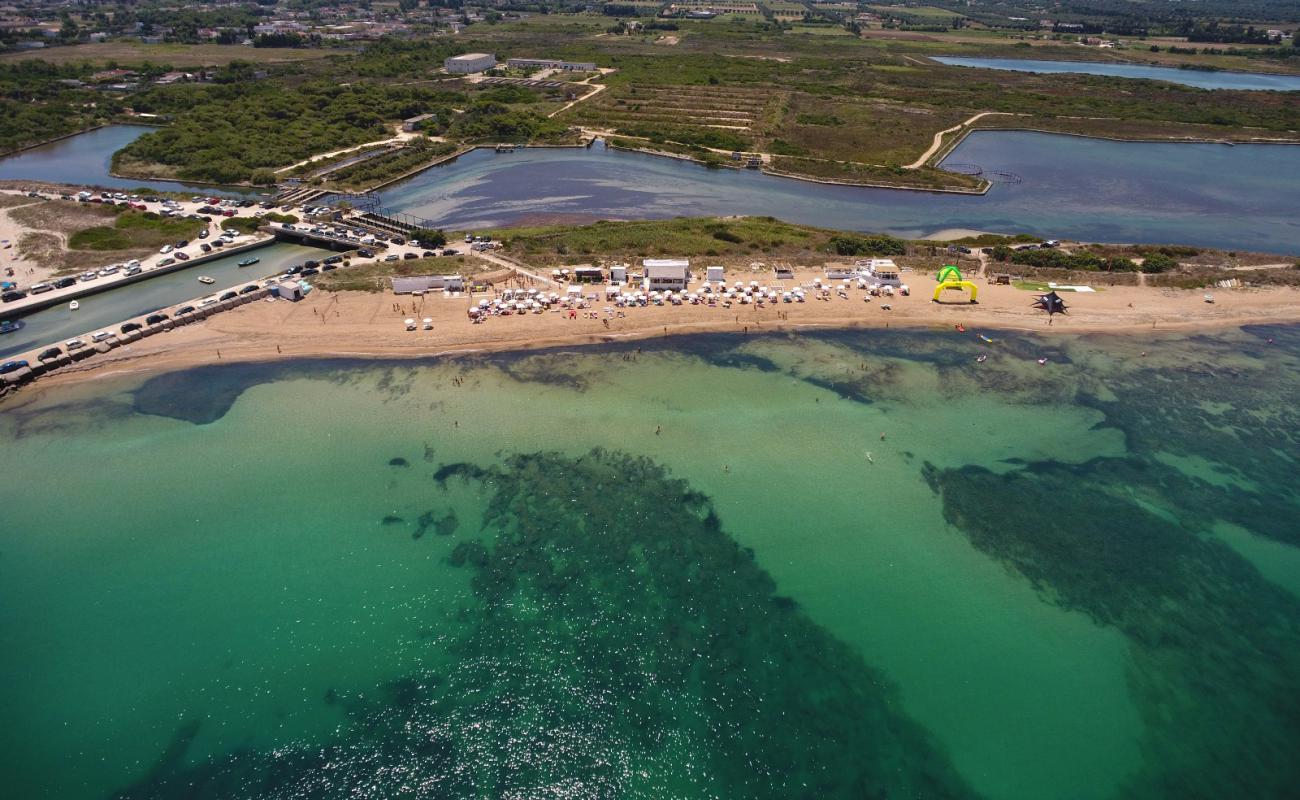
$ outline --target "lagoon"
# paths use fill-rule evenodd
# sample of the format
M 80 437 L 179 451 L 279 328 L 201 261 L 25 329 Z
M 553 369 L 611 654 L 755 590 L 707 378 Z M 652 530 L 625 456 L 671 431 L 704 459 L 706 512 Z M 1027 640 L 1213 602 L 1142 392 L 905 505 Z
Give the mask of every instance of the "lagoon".
M 783 178 L 746 170 L 710 169 L 688 161 L 614 150 L 598 142 L 590 148 L 535 148 L 502 155 L 483 148 L 381 190 L 386 207 L 426 218 L 445 228 L 478 229 L 550 221 L 670 218 L 676 216 L 771 215 L 791 222 L 919 238 L 951 227 L 1103 242 L 1169 243 L 1293 254 L 1300 253 L 1300 227 L 1293 215 L 1295 187 L 1300 184 L 1300 146 L 1127 142 L 1023 131 L 975 131 L 944 160 L 1017 174 L 1022 183 L 995 185 L 983 196 L 830 185 Z M 109 178 L 106 171 L 112 153 L 150 129 L 143 126 L 110 126 L 0 160 L 0 178 L 64 181 L 133 188 L 141 183 Z M 175 190 L 179 184 L 153 182 L 158 188 Z
M 872 796 L 1022 800 L 1219 797 L 1290 798 L 1299 776 L 1300 618 L 1296 549 L 1294 472 L 1300 329 L 1273 328 L 1178 339 L 997 334 L 993 346 L 950 332 L 851 331 L 764 337 L 714 336 L 426 362 L 312 361 L 207 367 L 159 376 L 120 375 L 13 397 L 0 404 L 0 446 L 6 454 L 0 533 L 0 780 L 14 796 L 65 800 L 207 798 L 392 798 L 413 784 L 442 797 L 705 797 Z
M 599 143 L 589 149 L 524 149 L 507 155 L 481 149 L 381 191 L 386 207 L 430 219 L 438 226 L 457 229 L 490 228 L 550 221 L 582 221 L 716 215 L 770 215 L 790 222 L 918 238 L 944 229 L 961 228 L 1103 242 L 1177 243 L 1218 248 L 1300 253 L 1300 226 L 1293 213 L 1295 190 L 1300 183 L 1300 147 L 1287 146 L 1125 142 L 1022 131 L 978 131 L 967 137 L 945 161 L 1018 174 L 1022 183 L 995 185 L 983 196 L 828 185 L 782 178 L 745 170 L 711 169 L 686 161 L 609 149 Z
M 21 180 L 94 186 L 118 190 L 132 190 L 146 188 L 156 191 L 188 191 L 225 196 L 254 196 L 261 193 L 246 188 L 217 186 L 166 180 L 155 180 L 113 177 L 110 173 L 111 160 L 114 153 L 141 136 L 157 129 L 151 126 L 135 125 L 108 125 L 101 128 L 72 136 L 0 159 L 0 180 Z
M 933 56 L 932 60 L 946 65 L 1047 74 L 1062 74 L 1066 73 L 1164 81 L 1209 90 L 1300 91 L 1300 75 L 1185 69 L 1110 62 L 1087 62 L 1002 58 L 984 58 Z

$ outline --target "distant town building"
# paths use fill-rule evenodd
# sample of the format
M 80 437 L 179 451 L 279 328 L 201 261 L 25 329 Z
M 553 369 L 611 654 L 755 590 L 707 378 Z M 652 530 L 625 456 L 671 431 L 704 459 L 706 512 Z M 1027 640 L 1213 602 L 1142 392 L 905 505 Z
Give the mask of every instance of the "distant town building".
M 445 59 L 444 66 L 447 72 L 455 74 L 471 74 L 491 69 L 496 66 L 496 60 L 494 54 L 476 53 L 469 53 Z
M 580 71 L 589 72 L 596 71 L 597 67 L 594 62 L 574 62 L 551 59 L 511 58 L 507 60 L 507 68 L 531 70 L 540 69 L 557 69 L 567 71 Z

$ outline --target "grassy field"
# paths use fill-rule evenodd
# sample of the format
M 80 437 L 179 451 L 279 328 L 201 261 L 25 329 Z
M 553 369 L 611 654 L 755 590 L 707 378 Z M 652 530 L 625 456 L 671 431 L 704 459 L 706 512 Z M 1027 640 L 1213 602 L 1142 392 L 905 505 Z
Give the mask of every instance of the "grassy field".
M 85 269 L 145 256 L 164 244 L 193 236 L 200 226 L 194 220 L 175 220 L 135 211 L 124 211 L 118 207 L 58 200 L 42 201 L 11 209 L 9 213 L 14 220 L 31 229 L 20 236 L 17 246 L 22 255 L 59 274 L 75 273 Z
M 899 17 L 913 17 L 927 20 L 944 21 L 965 16 L 958 12 L 930 6 L 902 6 L 872 5 L 867 7 L 872 11 L 883 16 L 888 15 Z
M 156 64 L 166 64 L 178 68 L 223 65 L 235 60 L 266 64 L 312 60 L 348 52 L 343 50 L 301 48 L 258 48 L 230 45 L 141 44 L 136 42 L 106 42 L 43 49 L 39 51 L 19 51 L 0 55 L 0 62 L 8 62 L 35 59 L 57 64 L 80 62 L 102 64 L 111 61 L 124 65 L 140 64 L 147 61 Z
M 68 245 L 71 250 L 121 251 L 155 248 L 185 238 L 191 238 L 200 227 L 199 223 L 186 219 L 171 219 L 147 212 L 128 211 L 120 214 L 111 226 L 95 226 L 78 231 L 69 237 Z
M 368 263 L 351 264 L 347 268 L 322 273 L 313 278 L 313 283 L 319 288 L 329 291 L 354 291 L 375 292 L 388 290 L 390 277 L 429 275 L 458 274 L 466 277 L 500 269 L 495 265 L 479 259 L 462 256 L 453 256 L 388 262 L 381 260 Z
M 498 232 L 497 239 L 503 243 L 507 253 L 537 266 L 549 266 L 598 259 L 632 260 L 645 257 L 672 256 L 677 257 L 819 259 L 833 258 L 833 240 L 838 236 L 860 241 L 865 238 L 858 235 L 788 223 L 769 217 L 729 217 L 725 218 L 682 218 L 670 220 L 617 222 L 605 221 L 579 226 L 554 226 L 507 229 Z

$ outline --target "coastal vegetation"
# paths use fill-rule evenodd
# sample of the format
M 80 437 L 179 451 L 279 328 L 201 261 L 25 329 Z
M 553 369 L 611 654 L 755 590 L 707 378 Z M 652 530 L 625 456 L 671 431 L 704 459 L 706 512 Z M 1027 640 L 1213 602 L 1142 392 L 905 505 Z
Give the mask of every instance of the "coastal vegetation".
M 459 274 L 466 277 L 499 269 L 497 265 L 474 258 L 462 256 L 451 256 L 387 262 L 381 259 L 366 263 L 350 262 L 346 269 L 323 272 L 312 280 L 317 287 L 331 292 L 348 291 L 376 292 L 389 290 L 391 278 L 435 274 Z
M 196 229 L 196 222 L 186 219 L 170 219 L 151 212 L 125 211 L 119 214 L 111 226 L 97 226 L 78 231 L 68 238 L 68 246 L 75 250 L 120 251 L 142 248 L 153 248 L 191 236 Z
M 457 145 L 446 142 L 437 142 L 421 137 L 409 142 L 402 147 L 339 169 L 333 170 L 318 179 L 322 183 L 327 183 L 331 186 L 346 189 L 357 189 L 371 187 L 405 174 L 459 149 Z
M 220 183 L 263 182 L 275 179 L 268 171 L 322 152 L 392 136 L 387 121 L 417 115 L 429 104 L 446 98 L 443 93 L 431 89 L 365 83 L 343 86 L 321 81 L 311 81 L 292 87 L 273 82 L 237 83 L 222 85 L 183 85 L 155 88 L 136 99 L 136 110 L 176 117 L 170 126 L 136 140 L 113 157 L 117 172 Z
M 653 221 L 603 221 L 581 226 L 548 226 L 504 229 L 495 235 L 508 252 L 521 258 L 547 261 L 566 256 L 582 257 L 625 258 L 673 255 L 688 257 L 721 256 L 773 256 L 796 257 L 830 253 L 833 241 L 867 241 L 854 235 L 784 222 L 771 217 L 727 217 L 723 218 L 683 218 Z
M 502 142 L 574 143 L 580 128 L 612 134 L 617 145 L 684 155 L 714 166 L 731 163 L 732 152 L 764 153 L 772 171 L 825 180 L 931 189 L 978 189 L 979 178 L 908 166 L 931 146 L 935 134 L 991 110 L 976 126 L 1044 129 L 1133 138 L 1297 139 L 1300 109 L 1286 92 L 1216 91 L 1210 104 L 1203 90 L 1157 82 L 1081 75 L 994 74 L 933 63 L 925 57 L 935 53 L 1007 55 L 1015 43 L 996 37 L 947 43 L 801 34 L 765 19 L 734 19 L 723 25 L 687 20 L 673 22 L 679 41 L 668 54 L 657 41 L 658 33 L 596 38 L 598 17 L 568 14 L 469 29 L 456 43 L 384 40 L 353 53 L 286 63 L 226 58 L 206 82 L 147 87 L 128 96 L 60 85 L 59 80 L 88 78 L 89 63 L 21 61 L 4 68 L 25 70 L 20 86 L 0 75 L 0 103 L 12 104 L 0 125 L 0 148 L 17 146 L 113 117 L 129 103 L 134 112 L 158 115 L 168 126 L 129 145 L 113 161 L 119 175 L 269 185 L 284 177 L 279 171 L 318 154 L 393 138 L 398 120 L 430 113 L 422 131 L 454 145 Z M 561 82 L 555 87 L 478 84 L 439 74 L 444 56 L 475 47 L 508 55 L 538 53 L 594 61 L 616 71 L 593 79 L 605 89 L 561 112 L 562 102 L 591 92 L 591 87 Z M 409 148 L 349 165 L 319 180 L 356 190 L 419 166 L 425 154 Z M 1048 41 L 1033 45 L 1043 57 L 1090 57 L 1088 50 Z M 313 176 L 328 161 L 296 172 Z

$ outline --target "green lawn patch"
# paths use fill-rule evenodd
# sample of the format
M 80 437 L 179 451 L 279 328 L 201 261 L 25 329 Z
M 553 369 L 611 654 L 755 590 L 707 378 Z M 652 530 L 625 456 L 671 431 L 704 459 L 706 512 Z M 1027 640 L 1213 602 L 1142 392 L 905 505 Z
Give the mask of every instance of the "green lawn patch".
M 96 226 L 72 233 L 68 241 L 69 250 L 115 251 L 139 248 L 151 248 L 193 236 L 199 225 L 191 220 L 170 219 L 151 212 L 126 211 L 120 214 L 111 226 Z

